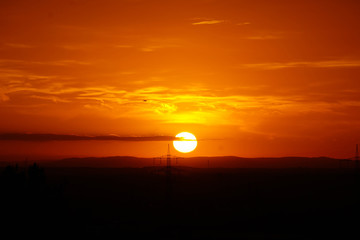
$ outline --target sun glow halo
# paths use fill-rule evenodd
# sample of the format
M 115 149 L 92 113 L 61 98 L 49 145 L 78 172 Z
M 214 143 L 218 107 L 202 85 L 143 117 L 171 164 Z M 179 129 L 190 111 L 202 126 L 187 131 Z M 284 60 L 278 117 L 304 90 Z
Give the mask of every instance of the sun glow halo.
M 176 138 L 180 138 L 180 140 L 174 140 L 173 143 L 174 148 L 178 151 L 183 153 L 187 153 L 193 151 L 197 146 L 197 142 L 196 137 L 192 134 L 188 132 L 182 132 L 178 134 L 177 133 Z

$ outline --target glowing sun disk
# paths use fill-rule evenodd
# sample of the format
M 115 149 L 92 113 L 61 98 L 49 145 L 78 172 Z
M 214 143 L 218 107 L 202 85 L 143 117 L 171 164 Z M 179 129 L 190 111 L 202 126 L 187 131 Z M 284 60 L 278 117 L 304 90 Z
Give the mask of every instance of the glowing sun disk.
M 178 138 L 181 140 L 174 140 L 173 143 L 174 148 L 178 151 L 183 153 L 187 153 L 193 151 L 197 146 L 197 142 L 196 137 L 192 134 L 188 132 L 182 132 L 178 134 L 177 133 L 176 138 Z

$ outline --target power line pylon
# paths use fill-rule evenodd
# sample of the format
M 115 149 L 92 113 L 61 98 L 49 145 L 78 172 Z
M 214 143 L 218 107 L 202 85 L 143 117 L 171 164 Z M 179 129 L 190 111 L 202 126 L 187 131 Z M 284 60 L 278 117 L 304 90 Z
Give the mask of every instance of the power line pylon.
M 166 199 L 166 204 L 169 209 L 170 210 L 172 206 L 173 185 L 172 166 L 172 160 L 176 160 L 176 161 L 181 158 L 171 155 L 170 150 L 170 144 L 168 144 L 167 154 L 157 158 L 153 158 L 160 160 L 160 166 L 162 160 L 166 160 L 165 175 L 165 181 L 166 187 L 165 191 Z

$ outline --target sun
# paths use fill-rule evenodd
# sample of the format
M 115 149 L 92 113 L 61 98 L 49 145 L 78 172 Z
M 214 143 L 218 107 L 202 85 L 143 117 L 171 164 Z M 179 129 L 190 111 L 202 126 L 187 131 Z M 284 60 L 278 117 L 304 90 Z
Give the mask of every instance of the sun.
M 193 151 L 197 146 L 197 142 L 196 137 L 192 134 L 188 132 L 182 132 L 178 134 L 177 133 L 176 138 L 180 138 L 180 140 L 174 140 L 173 143 L 174 148 L 178 151 L 183 153 L 187 153 Z

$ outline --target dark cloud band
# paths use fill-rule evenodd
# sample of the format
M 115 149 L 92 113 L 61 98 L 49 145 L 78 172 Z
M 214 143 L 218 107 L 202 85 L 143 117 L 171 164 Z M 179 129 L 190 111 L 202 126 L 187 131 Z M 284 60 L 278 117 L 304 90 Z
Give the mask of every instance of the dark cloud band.
M 12 133 L 4 133 L 0 135 L 0 140 L 13 141 L 90 141 L 94 140 L 103 141 L 170 141 L 177 140 L 177 138 L 172 136 L 142 136 L 138 137 L 126 136 L 115 136 L 111 135 L 97 136 L 88 136 L 70 135 L 48 134 L 34 134 Z

